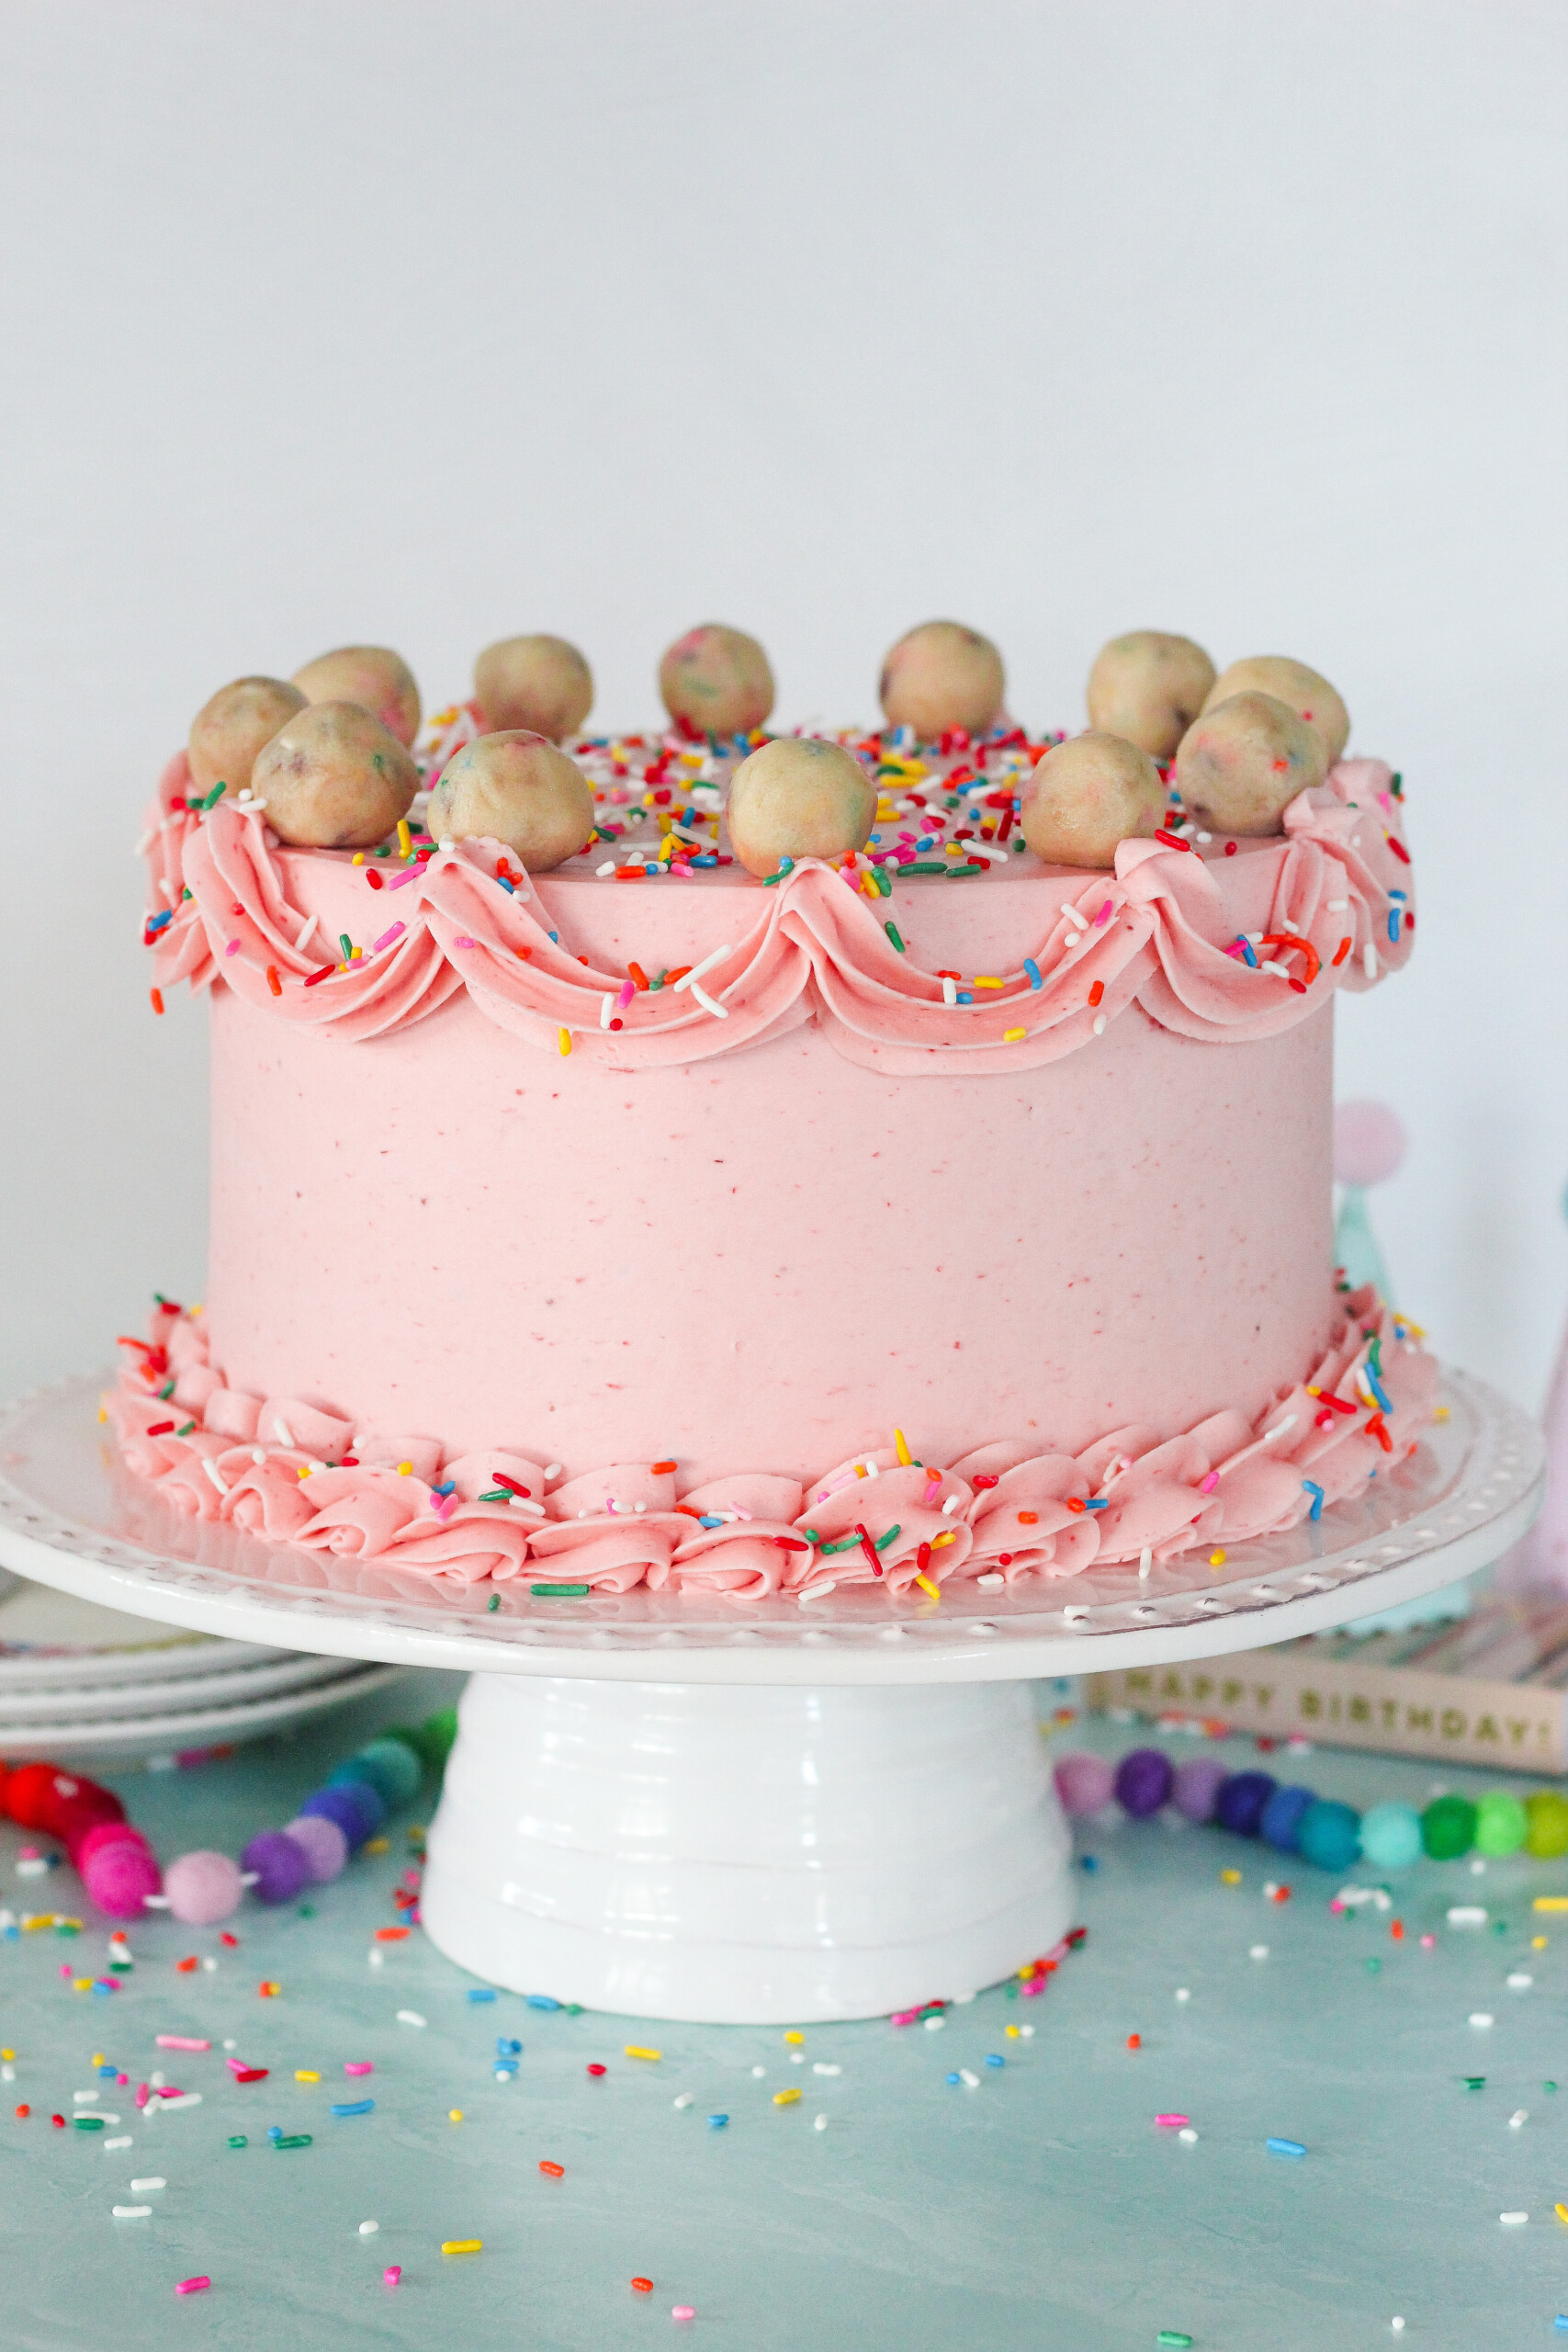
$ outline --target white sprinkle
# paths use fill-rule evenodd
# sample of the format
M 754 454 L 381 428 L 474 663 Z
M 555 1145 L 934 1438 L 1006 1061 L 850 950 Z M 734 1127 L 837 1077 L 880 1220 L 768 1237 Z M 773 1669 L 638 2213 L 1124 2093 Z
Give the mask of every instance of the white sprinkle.
M 1326 910 L 1333 911 L 1346 911 L 1348 907 L 1348 899 L 1344 898 L 1325 901 Z
M 546 1466 L 544 1475 L 547 1479 L 553 1479 L 560 1475 L 561 1465 L 558 1463 L 554 1463 Z
M 191 2092 L 173 2095 L 159 2094 L 149 2098 L 144 2112 L 150 2117 L 160 2111 L 174 2111 L 203 2103 L 203 2094 Z M 118 2121 L 118 2117 L 107 2120 Z
M 397 2013 L 397 2021 L 414 2028 L 424 2028 L 428 2022 L 424 2017 L 411 2009 L 400 2009 Z
M 956 1005 L 957 983 L 950 978 L 944 977 L 942 983 L 944 1004 L 950 1007 Z
M 691 2106 L 694 2099 L 694 2094 L 688 2092 L 683 2092 L 675 2097 L 672 2102 L 673 2107 L 677 2109 L 683 2109 Z
M 728 1017 L 728 1008 L 713 998 L 694 979 L 692 983 L 692 993 L 695 1001 L 712 1016 L 720 1019 Z M 682 986 L 684 982 L 676 984 Z
M 1533 1984 L 1533 1978 L 1529 1973 L 1516 1972 L 1509 1974 L 1506 1979 L 1507 1987 L 1512 1990 L 1520 1991 L 1530 1989 Z
M 157 837 L 156 829 L 143 831 L 138 838 L 133 847 L 132 855 L 139 858 L 144 856 Z
M 80 2090 L 73 2093 L 73 2102 L 78 2106 L 85 2104 L 95 2105 L 103 2095 L 98 2088 Z
M 928 2017 L 924 2021 L 925 2030 L 931 2031 L 944 2030 L 946 2019 L 942 2014 L 936 2014 Z
M 383 1967 L 385 1963 L 383 1952 L 379 1947 L 372 1947 L 367 1953 L 367 1962 L 371 1967 L 379 1968 Z
M 814 2120 L 814 2129 L 818 2132 L 825 2132 L 829 2127 L 829 2117 L 825 2113 L 818 2113 Z
M 131 2193 L 140 2194 L 162 2189 L 167 2186 L 164 2177 L 153 2176 L 131 2179 L 130 2186 Z
M 1152 1547 L 1145 1546 L 1141 1551 L 1138 1575 L 1141 1582 L 1147 1580 L 1152 1573 Z
M 696 983 L 731 952 L 728 943 L 717 947 L 673 984 L 677 993 L 691 987 L 695 991 Z
M 1514 2112 L 1509 2120 L 1509 2128 L 1513 2130 L 1519 2130 L 1528 2120 L 1528 2110 L 1521 2108 Z
M 1364 950 L 1364 969 L 1369 979 L 1376 980 L 1378 975 L 1379 966 L 1376 947 L 1369 942 Z
M 1266 1960 L 1269 1956 L 1269 1948 L 1265 1944 L 1258 1944 L 1249 1948 L 1249 1956 L 1255 1961 Z
M 595 870 L 598 878 L 603 878 L 612 876 L 615 870 L 615 862 L 613 858 L 599 865 Z
M 1095 1035 L 1100 1035 L 1103 1034 L 1107 1024 L 1106 1015 L 1102 1012 L 1097 1015 L 1092 1024 L 1092 1031 Z
M 1396 2315 L 1392 2318 L 1390 2324 L 1392 2332 L 1400 2333 L 1404 2331 L 1405 2325 L 1405 2322 L 1403 2316 Z
M 202 1457 L 202 1469 L 221 1497 L 226 1496 L 230 1490 L 215 1463 L 210 1457 Z
M 1447 1923 L 1452 1927 L 1469 1927 L 1484 1925 L 1488 1916 L 1486 1908 L 1481 1905 L 1452 1905 L 1447 1910 Z
M 1175 1993 L 1175 1998 L 1179 2003 L 1184 2003 L 1190 2000 L 1190 1989 L 1186 1987 L 1179 1987 Z
M 1069 925 L 1077 928 L 1083 926 L 1084 919 L 1077 909 L 1069 902 L 1060 902 L 1060 912 L 1067 919 Z
M 609 1029 L 613 1004 L 615 1001 L 612 993 L 606 992 L 602 997 L 601 1005 L 600 1028 L 605 1031 Z
M 753 2079 L 760 2079 L 765 2077 L 767 2071 L 765 2066 L 760 2064 L 753 2065 L 750 2071 Z
M 296 952 L 302 951 L 309 943 L 315 933 L 319 921 L 318 914 L 311 914 L 306 921 L 298 935 L 295 943 Z
M 804 2052 L 795 2051 L 790 2053 L 790 2063 L 798 2065 L 804 2065 L 805 2062 Z
M 1005 1587 L 1006 1579 L 1000 1572 L 992 1571 L 982 1574 L 976 1578 L 976 1587 L 985 1589 L 998 1589 Z
M 952 1515 L 959 1507 L 960 1498 L 955 1494 L 949 1497 L 942 1504 L 942 1516 Z
M 361 2222 L 358 2226 L 358 2233 L 362 2236 L 367 2236 L 378 2233 L 379 2225 L 378 2221 L 371 2219 Z
M 1472 2027 L 1482 2029 L 1490 2028 L 1495 2021 L 1492 2013 L 1478 2011 L 1470 2014 L 1469 2022 Z
M 104 2154 L 129 2147 L 134 2144 L 133 2138 L 128 2135 L 105 2140 L 102 2143 Z
M 290 1449 L 294 1448 L 295 1442 L 288 1423 L 279 1416 L 275 1418 L 273 1426 L 275 1434 L 279 1443 Z
M 1499 2214 L 1499 2222 L 1508 2226 L 1519 2226 L 1527 2223 L 1529 2218 L 1527 2211 L 1508 2211 Z
M 802 1589 L 798 1597 L 802 1602 L 825 1597 L 836 1589 L 837 1579 L 829 1578 L 821 1582 Z
M 1298 1415 L 1292 1414 L 1288 1416 L 1271 1429 L 1264 1433 L 1263 1442 L 1270 1442 L 1275 1438 L 1288 1433 L 1297 1425 Z
M 971 2089 L 978 2087 L 979 2078 L 976 2075 L 968 2069 L 959 2069 L 961 2081 Z
M 819 2062 L 814 2062 L 813 2072 L 818 2076 L 838 2076 L 842 2073 L 840 2064 Z
M 243 803 L 243 813 L 250 814 L 265 813 L 268 805 L 265 798 L 249 798 Z
M 1198 2141 L 1199 2135 L 1196 2130 L 1189 2126 L 1179 2130 L 1179 2139 L 1185 2143 L 1191 2144 Z
M 151 2217 L 152 2207 L 146 2205 L 134 2206 L 116 2205 L 111 2208 L 112 2218 L 118 2219 L 139 2219 Z

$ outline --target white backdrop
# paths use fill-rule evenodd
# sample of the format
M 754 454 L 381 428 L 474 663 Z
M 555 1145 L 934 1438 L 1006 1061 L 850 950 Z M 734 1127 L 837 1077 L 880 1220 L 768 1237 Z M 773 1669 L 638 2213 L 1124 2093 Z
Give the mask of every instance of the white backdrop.
M 465 687 L 474 650 L 513 628 L 557 628 L 590 651 L 606 721 L 646 719 L 660 648 L 694 619 L 731 618 L 769 644 L 785 718 L 871 717 L 879 653 L 908 623 L 939 612 L 974 620 L 1004 647 L 1016 709 L 1036 725 L 1082 723 L 1082 677 L 1105 636 L 1137 624 L 1187 630 L 1216 654 L 1296 652 L 1341 684 L 1359 747 L 1404 767 L 1422 899 L 1418 953 L 1408 974 L 1341 1013 L 1341 1093 L 1380 1093 L 1406 1118 L 1414 1148 L 1375 1210 L 1401 1300 L 1447 1352 L 1536 1402 L 1568 1292 L 1568 839 L 1562 754 L 1567 17 L 1554 0 L 1250 1 L 708 0 L 315 0 L 4 3 L 0 7 L 0 226 L 5 239 L 3 660 L 7 818 L 3 1393 L 100 1360 L 153 1288 L 198 1290 L 205 1246 L 202 1015 L 149 1013 L 130 842 L 152 775 L 219 682 L 366 638 L 404 650 L 434 706 Z

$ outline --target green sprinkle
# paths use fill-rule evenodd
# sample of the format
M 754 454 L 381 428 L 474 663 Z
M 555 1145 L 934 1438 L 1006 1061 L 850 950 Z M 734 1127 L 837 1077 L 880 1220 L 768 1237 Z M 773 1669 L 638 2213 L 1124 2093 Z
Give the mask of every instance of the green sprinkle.
M 801 1531 L 803 1537 L 813 1544 L 818 1544 L 821 1541 L 819 1533 L 813 1529 L 807 1528 Z
M 390 843 L 381 843 L 376 847 L 373 854 L 378 858 L 386 858 L 391 854 Z
M 57 1922 L 54 1931 L 58 1937 L 73 1938 L 80 1932 L 78 1926 L 71 1920 L 62 1920 Z
M 895 949 L 901 954 L 906 952 L 905 946 L 897 926 L 889 920 L 884 923 L 885 931 Z
M 378 774 L 384 774 L 384 763 L 383 756 L 378 752 L 373 755 L 371 764 Z
M 234 2150 L 244 2149 L 248 2144 L 248 2135 L 241 2133 L 229 2136 L 227 2143 L 230 2149 Z
M 945 864 L 937 862 L 917 862 L 903 869 L 909 875 L 925 875 L 944 873 L 947 869 Z
M 280 2151 L 312 2145 L 312 2135 L 305 2132 L 290 2135 L 282 2135 L 271 2143 L 274 2148 Z
M 1555 2081 L 1547 2078 L 1542 2085 L 1543 2092 L 1550 2094 L 1555 2093 L 1558 2086 Z
M 298 1916 L 306 1918 L 310 1918 L 317 1916 L 316 1906 L 309 1902 L 300 1904 L 298 1907 Z
M 561 1584 L 537 1583 L 529 1587 L 531 1597 L 545 1598 L 569 1598 L 587 1597 L 591 1588 L 586 1584 Z
M 158 1392 L 160 1401 L 167 1401 L 173 1395 L 175 1384 L 172 1377 Z
M 947 868 L 948 878 L 965 878 L 981 874 L 986 870 L 984 863 L 963 865 L 953 865 Z
M 74 2128 L 79 2131 L 98 2132 L 104 2129 L 104 2120 L 101 2117 L 77 2116 L 73 2118 Z
M 1381 1973 L 1382 1962 L 1380 1958 L 1372 1957 L 1367 1960 L 1365 1963 L 1366 1972 L 1370 1973 Z
M 1467 2089 L 1473 2091 L 1484 2088 L 1486 2079 L 1485 2075 L 1476 2075 L 1464 2078 Z
M 899 1524 L 895 1524 L 887 1530 L 884 1535 L 875 1540 L 874 1548 L 879 1552 L 885 1549 L 895 1540 L 901 1531 Z
M 196 805 L 204 811 L 210 810 L 227 789 L 226 782 L 220 779 L 215 785 L 210 793 Z
M 1156 2335 L 1156 2342 L 1157 2347 L 1170 2347 L 1172 2352 L 1181 2352 L 1181 2348 L 1192 2346 L 1194 2339 L 1190 2334 L 1178 2330 L 1161 2329 Z
M 506 1489 L 495 1488 L 480 1494 L 477 1499 L 482 1502 L 511 1504 L 512 1497 Z
M 830 1556 L 850 1549 L 857 1548 L 860 1541 L 858 1535 L 852 1535 L 835 1542 L 820 1545 L 823 1557 Z
M 175 1431 L 176 1438 L 185 1438 L 194 1431 L 196 1424 L 193 1419 Z
M 501 1604 L 501 1599 L 499 1594 L 491 1594 L 487 1603 L 488 1611 L 493 1612 L 499 1611 Z
M 668 967 L 664 968 L 650 985 L 650 992 L 655 992 L 662 989 L 668 975 Z
M 345 962 L 353 961 L 353 953 L 352 943 L 348 934 L 339 934 L 339 942 Z

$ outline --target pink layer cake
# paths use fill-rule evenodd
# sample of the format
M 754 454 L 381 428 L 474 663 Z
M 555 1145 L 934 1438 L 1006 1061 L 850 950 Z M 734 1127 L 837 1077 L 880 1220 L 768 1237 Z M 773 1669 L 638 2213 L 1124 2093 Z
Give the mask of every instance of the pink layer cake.
M 147 824 L 155 1004 L 178 978 L 210 995 L 212 1219 L 206 1308 L 160 1307 L 107 1405 L 126 1464 L 175 1508 L 311 1552 L 371 1562 L 405 1589 L 495 1584 L 525 1608 L 536 1585 L 763 1597 L 870 1581 L 919 1601 L 954 1579 L 1062 1578 L 1097 1563 L 1154 1563 L 1314 1518 L 1412 1448 L 1430 1409 L 1436 1370 L 1410 1330 L 1371 1295 L 1336 1288 L 1330 1217 L 1333 998 L 1404 963 L 1415 920 L 1398 779 L 1378 761 L 1343 758 L 1266 839 L 1203 834 L 1176 800 L 1156 837 L 1122 841 L 1106 872 L 1045 865 L 1017 840 L 1017 798 L 1043 747 L 1000 723 L 980 741 L 843 736 L 883 795 L 865 849 L 759 879 L 730 859 L 719 813 L 736 747 L 669 733 L 570 743 L 596 796 L 589 851 L 532 876 L 493 839 L 434 845 L 419 821 L 367 853 L 285 846 L 235 797 L 197 808 L 184 753 L 168 765 Z M 470 709 L 444 715 L 420 753 L 429 781 L 479 725 Z

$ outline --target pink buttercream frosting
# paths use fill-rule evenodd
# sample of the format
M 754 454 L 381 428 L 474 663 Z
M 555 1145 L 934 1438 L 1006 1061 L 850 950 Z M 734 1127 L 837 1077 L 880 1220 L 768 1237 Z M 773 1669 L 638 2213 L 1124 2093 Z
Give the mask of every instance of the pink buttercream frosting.
M 894 1595 L 998 1572 L 1010 1582 L 1071 1577 L 1092 1566 L 1172 1560 L 1198 1546 L 1270 1534 L 1361 1491 L 1376 1473 L 1412 1452 L 1433 1408 L 1438 1369 L 1411 1329 L 1368 1289 L 1340 1300 L 1344 1322 L 1322 1360 L 1254 1419 L 1223 1409 L 1173 1438 L 1137 1425 L 1112 1430 L 1077 1455 L 1042 1449 L 1038 1438 L 982 1445 L 946 1466 L 905 1460 L 895 1447 L 862 1453 L 807 1482 L 756 1470 L 682 1487 L 678 1464 L 618 1464 L 566 1479 L 519 1447 L 445 1457 L 438 1441 L 361 1431 L 351 1417 L 299 1398 L 243 1396 L 210 1364 L 202 1323 L 173 1306 L 154 1312 L 148 1343 L 121 1342 L 120 1378 L 105 1405 L 126 1465 L 179 1512 L 392 1573 L 408 1591 L 537 1580 L 622 1594 L 641 1585 L 750 1600 L 879 1579 Z
M 636 988 L 624 963 L 597 960 L 604 891 L 625 896 L 581 860 L 537 883 L 511 865 L 499 843 L 471 839 L 413 865 L 355 867 L 346 854 L 281 849 L 258 814 L 224 800 L 204 815 L 187 808 L 188 770 L 182 753 L 165 770 L 145 835 L 154 887 L 147 930 L 158 984 L 225 982 L 255 1009 L 351 1040 L 371 1038 L 427 1016 L 462 989 L 486 1019 L 535 1046 L 632 1071 L 694 1063 L 775 1038 L 814 1020 L 847 1058 L 897 1076 L 1042 1065 L 1079 1048 L 1135 1005 L 1170 1032 L 1212 1042 L 1267 1038 L 1307 1017 L 1337 986 L 1361 989 L 1408 958 L 1414 919 L 1412 877 L 1391 770 L 1376 760 L 1346 760 L 1286 809 L 1280 838 L 1204 849 L 1155 839 L 1122 842 L 1111 874 L 1085 875 L 1023 859 L 973 885 L 995 905 L 1030 885 L 1026 920 L 1043 925 L 1027 957 L 998 955 L 984 984 L 958 989 L 895 944 L 886 924 L 949 884 L 902 880 L 897 908 L 832 865 L 807 859 L 772 888 L 731 868 L 686 879 L 711 912 L 712 939 L 688 987 Z M 345 925 L 365 936 L 352 961 L 332 952 Z M 667 876 L 654 886 L 661 898 L 680 886 Z

